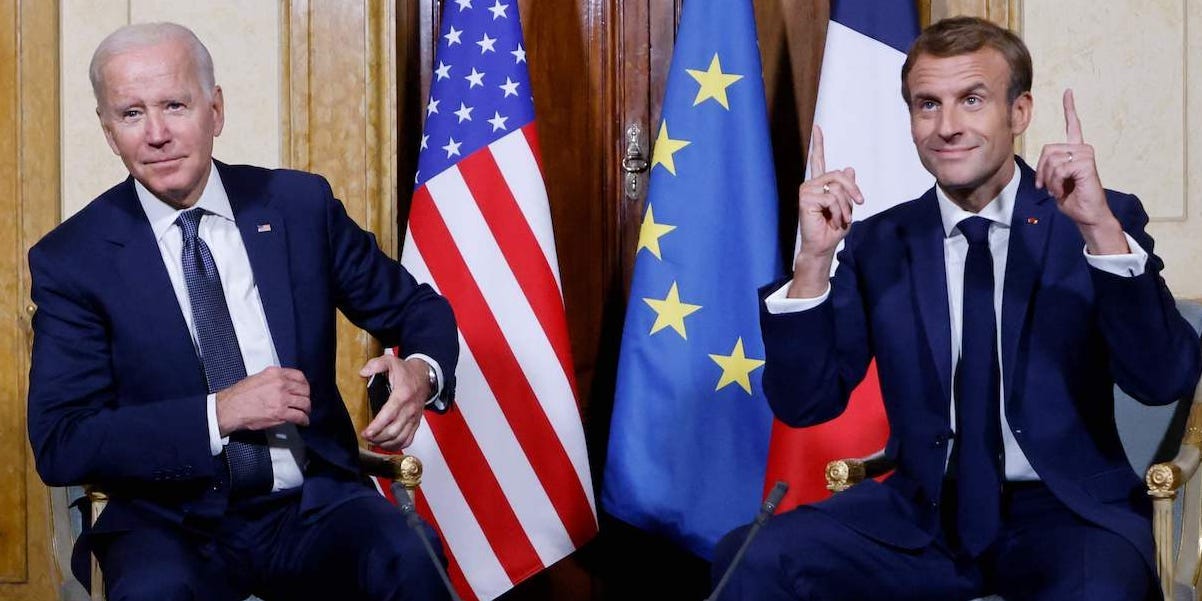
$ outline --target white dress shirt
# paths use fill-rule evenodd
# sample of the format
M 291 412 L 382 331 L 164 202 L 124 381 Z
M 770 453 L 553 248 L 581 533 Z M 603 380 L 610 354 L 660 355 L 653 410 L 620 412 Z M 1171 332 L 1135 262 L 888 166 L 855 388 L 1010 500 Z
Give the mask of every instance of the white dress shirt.
M 957 224 L 966 217 L 979 216 L 990 220 L 989 243 L 994 266 L 994 302 L 998 336 L 998 356 L 1001 357 L 1001 323 L 1004 277 L 1009 245 L 1011 222 L 1021 175 L 1017 168 L 1012 178 L 999 195 L 976 214 L 964 210 L 951 201 L 940 187 L 935 187 L 945 237 L 944 245 L 949 311 L 951 318 L 951 350 L 953 375 L 959 359 L 962 334 L 962 306 L 964 270 L 968 247 L 967 239 L 958 231 Z M 1092 267 L 1116 275 L 1132 277 L 1143 274 L 1148 255 L 1133 238 L 1125 234 L 1130 250 L 1129 254 L 1097 256 L 1083 251 L 1087 261 Z M 1009 481 L 1038 480 L 1038 476 L 1017 442 L 1009 425 L 1004 407 L 999 404 L 1004 448 L 1004 476 Z M 774 314 L 796 312 L 814 308 L 826 300 L 830 293 L 830 286 L 821 296 L 807 299 L 796 299 L 786 297 L 790 282 L 767 297 L 765 303 L 768 312 Z M 953 396 L 949 414 L 953 430 L 955 422 L 954 386 L 949 386 Z M 1004 384 L 1001 384 L 1000 400 L 1005 398 Z
M 217 169 L 214 165 L 201 196 L 194 206 L 207 212 L 200 221 L 198 235 L 208 246 L 221 278 L 222 287 L 247 374 L 253 375 L 271 366 L 278 366 L 279 362 L 249 261 L 229 200 Z M 181 212 L 159 200 L 142 185 L 135 182 L 137 196 L 149 220 L 182 313 L 199 356 L 200 351 L 181 259 L 182 233 L 175 221 Z M 305 447 L 295 424 L 285 423 L 266 430 L 273 471 L 273 491 L 300 486 L 303 481 L 302 468 L 305 464 Z M 216 394 L 209 394 L 207 398 L 208 427 L 211 453 L 216 457 L 228 442 L 228 437 L 221 437 L 216 414 Z

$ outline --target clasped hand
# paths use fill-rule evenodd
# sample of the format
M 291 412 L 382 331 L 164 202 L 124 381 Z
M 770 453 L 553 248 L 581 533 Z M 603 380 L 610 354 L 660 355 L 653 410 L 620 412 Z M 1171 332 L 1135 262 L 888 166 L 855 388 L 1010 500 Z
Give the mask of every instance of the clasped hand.
M 308 427 L 311 408 L 310 387 L 303 373 L 296 369 L 273 366 L 246 378 L 216 394 L 217 419 L 220 435 L 224 437 L 238 430 L 261 430 L 287 423 Z M 368 442 L 388 450 L 402 449 L 410 445 L 419 425 L 426 400 L 431 396 L 425 363 L 417 358 L 404 360 L 387 354 L 368 361 L 358 374 L 365 378 L 377 373 L 385 373 L 393 390 L 386 403 L 361 434 Z

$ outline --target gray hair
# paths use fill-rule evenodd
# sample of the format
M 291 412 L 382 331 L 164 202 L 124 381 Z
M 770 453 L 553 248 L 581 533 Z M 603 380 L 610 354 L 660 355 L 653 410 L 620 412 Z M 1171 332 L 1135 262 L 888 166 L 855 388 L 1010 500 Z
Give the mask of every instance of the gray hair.
M 167 22 L 132 24 L 123 26 L 106 37 L 99 45 L 93 54 L 89 68 L 89 76 L 95 97 L 99 103 L 104 85 L 103 68 L 110 59 L 117 55 L 132 50 L 156 45 L 171 41 L 178 41 L 186 44 L 191 55 L 197 78 L 206 96 L 211 98 L 215 85 L 215 79 L 212 59 L 208 50 L 195 34 L 188 28 L 178 24 Z

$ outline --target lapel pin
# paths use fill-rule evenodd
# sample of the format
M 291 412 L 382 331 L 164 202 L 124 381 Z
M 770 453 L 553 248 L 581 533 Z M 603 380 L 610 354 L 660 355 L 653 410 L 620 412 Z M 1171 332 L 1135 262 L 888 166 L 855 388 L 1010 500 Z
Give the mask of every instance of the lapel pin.
M 257 225 L 257 232 L 259 233 L 270 232 L 272 228 L 269 223 L 266 223 Z
M 1036 217 L 1028 217 L 1026 221 L 1028 223 L 1026 224 L 1035 225 L 1039 223 L 1039 219 Z M 259 226 L 262 227 L 264 226 Z

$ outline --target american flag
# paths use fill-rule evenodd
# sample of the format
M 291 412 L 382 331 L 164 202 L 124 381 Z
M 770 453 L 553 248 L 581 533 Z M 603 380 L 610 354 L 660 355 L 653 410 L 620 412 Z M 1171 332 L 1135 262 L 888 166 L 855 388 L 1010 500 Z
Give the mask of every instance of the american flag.
M 418 511 L 436 526 L 449 555 L 452 581 L 464 599 L 492 599 L 573 551 L 597 533 L 596 509 L 575 386 L 556 252 L 534 121 L 534 109 L 516 0 L 457 0 L 445 1 L 407 234 L 401 262 L 419 281 L 430 283 L 450 301 L 458 322 L 461 351 L 455 407 L 445 415 L 427 415 L 409 451 L 424 461 L 425 473 L 417 501 Z

